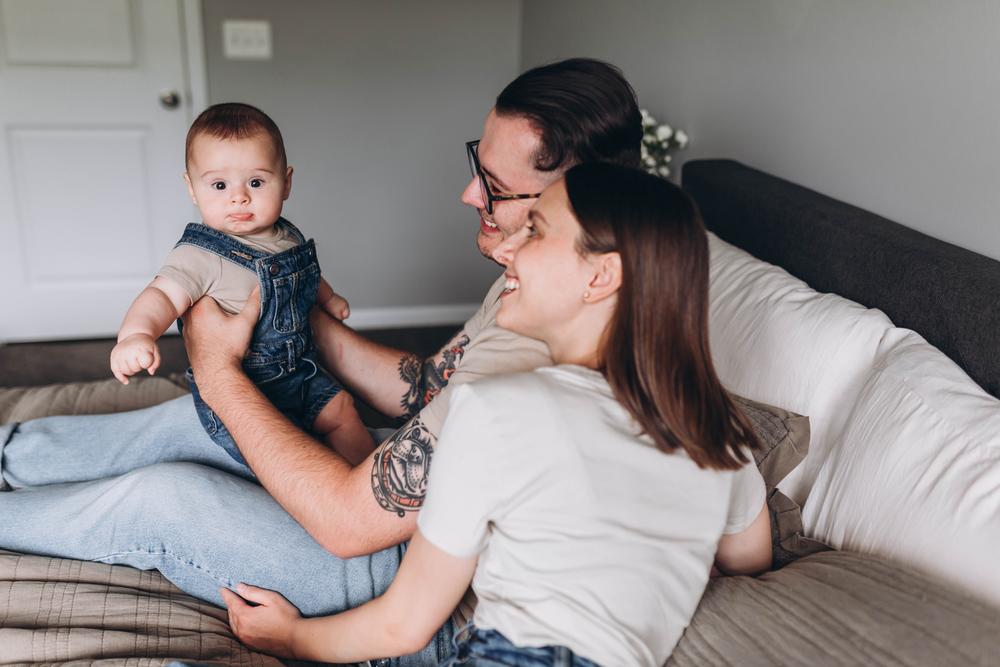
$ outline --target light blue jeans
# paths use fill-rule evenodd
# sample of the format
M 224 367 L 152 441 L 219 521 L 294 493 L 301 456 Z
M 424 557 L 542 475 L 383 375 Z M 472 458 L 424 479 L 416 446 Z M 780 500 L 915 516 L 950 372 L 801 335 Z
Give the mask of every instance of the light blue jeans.
M 191 396 L 184 396 L 157 406 L 132 412 L 90 416 L 52 417 L 0 427 L 0 479 L 16 490 L 0 494 L 0 549 L 156 569 L 184 591 L 222 607 L 218 588 L 244 582 L 281 592 L 307 616 L 326 615 L 355 607 L 385 592 L 397 570 L 406 546 L 400 545 L 367 556 L 343 560 L 328 553 L 305 532 L 256 481 L 250 470 L 236 461 L 208 437 L 198 419 Z M 423 652 L 392 663 L 401 665 L 434 665 L 448 653 L 452 630 L 449 622 Z

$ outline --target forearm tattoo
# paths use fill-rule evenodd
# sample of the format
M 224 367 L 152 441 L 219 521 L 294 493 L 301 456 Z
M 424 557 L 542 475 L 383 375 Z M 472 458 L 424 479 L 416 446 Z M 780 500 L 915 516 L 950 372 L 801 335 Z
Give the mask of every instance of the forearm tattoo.
M 378 449 L 375 455 L 371 478 L 373 493 L 380 506 L 387 511 L 395 512 L 399 517 L 404 517 L 407 512 L 419 510 L 423 503 L 434 445 L 436 438 L 423 424 L 418 416 L 397 432 Z
M 422 362 L 414 355 L 404 356 L 399 363 L 399 376 L 409 386 L 400 403 L 406 418 L 414 416 L 446 386 L 452 374 L 464 355 L 465 349 L 471 340 L 466 334 L 460 334 L 442 353 L 442 359 L 435 365 L 432 358 Z

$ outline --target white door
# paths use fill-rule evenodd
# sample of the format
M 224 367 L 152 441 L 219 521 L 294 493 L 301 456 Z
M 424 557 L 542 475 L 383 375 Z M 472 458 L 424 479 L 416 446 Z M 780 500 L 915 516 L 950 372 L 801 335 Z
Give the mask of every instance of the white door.
M 0 280 L 0 341 L 90 337 L 114 335 L 129 304 L 147 282 L 195 212 L 182 182 L 184 139 L 192 109 L 185 63 L 183 0 L 0 0 Z M 175 106 L 169 94 L 174 91 L 180 99 Z

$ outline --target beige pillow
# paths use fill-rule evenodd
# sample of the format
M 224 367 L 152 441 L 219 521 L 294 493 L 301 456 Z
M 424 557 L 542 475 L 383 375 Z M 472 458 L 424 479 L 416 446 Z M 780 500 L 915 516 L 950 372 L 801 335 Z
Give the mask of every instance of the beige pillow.
M 243 647 L 229 629 L 226 611 L 185 594 L 155 571 L 142 571 L 125 566 L 65 560 L 42 556 L 19 554 L 0 550 L 0 649 L 0 664 L 100 665 L 104 667 L 162 667 L 176 660 L 236 667 L 281 667 L 281 661 Z
M 1000 611 L 929 576 L 875 556 L 831 550 L 804 558 L 778 571 L 755 577 L 722 577 L 711 580 L 690 624 L 666 664 L 670 667 L 713 665 L 886 665 L 996 665 L 1000 650 Z
M 750 422 L 763 447 L 754 452 L 755 461 L 765 482 L 768 492 L 777 487 L 781 480 L 803 460 L 808 452 L 810 433 L 809 418 L 786 410 L 731 394 L 733 400 Z
M 731 394 L 734 401 L 748 419 L 762 446 L 754 452 L 755 460 L 767 487 L 772 536 L 772 569 L 778 569 L 803 556 L 831 549 L 827 545 L 804 536 L 800 507 L 776 488 L 779 482 L 802 461 L 808 452 L 810 432 L 809 418 L 796 413 Z
M 66 383 L 35 387 L 0 388 L 0 423 L 21 422 L 46 416 L 59 415 L 100 414 L 133 410 L 151 406 L 183 395 L 188 392 L 176 383 L 177 378 L 145 377 L 132 378 L 129 385 L 123 385 L 113 378 L 98 381 Z

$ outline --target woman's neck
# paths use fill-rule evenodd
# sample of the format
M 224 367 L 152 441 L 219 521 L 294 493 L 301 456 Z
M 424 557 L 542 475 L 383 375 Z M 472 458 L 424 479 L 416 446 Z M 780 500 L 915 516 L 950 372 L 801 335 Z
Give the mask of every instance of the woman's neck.
M 600 349 L 605 330 L 610 320 L 612 305 L 601 302 L 583 309 L 579 315 L 571 321 L 565 323 L 556 331 L 547 336 L 545 341 L 549 347 L 551 356 L 556 364 L 573 364 L 596 370 L 600 367 Z

